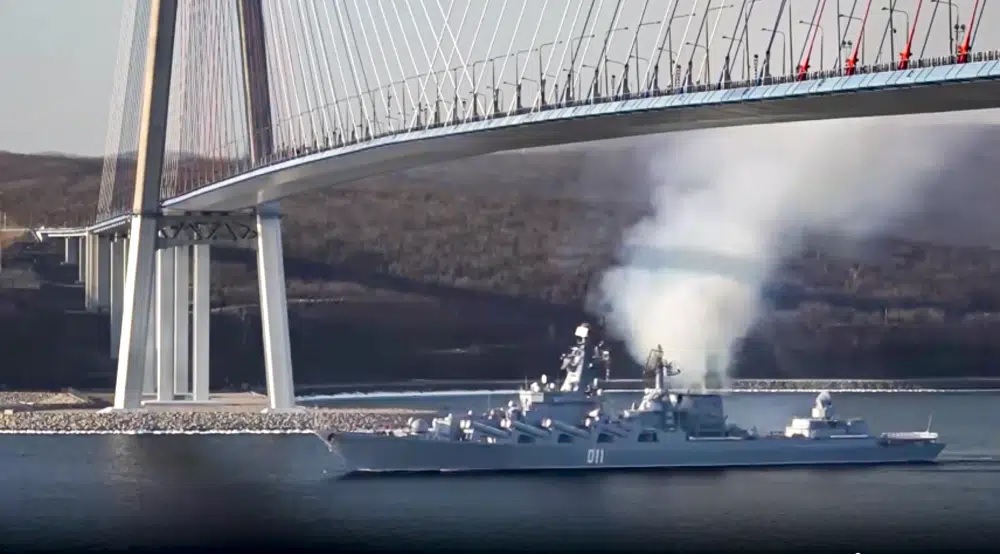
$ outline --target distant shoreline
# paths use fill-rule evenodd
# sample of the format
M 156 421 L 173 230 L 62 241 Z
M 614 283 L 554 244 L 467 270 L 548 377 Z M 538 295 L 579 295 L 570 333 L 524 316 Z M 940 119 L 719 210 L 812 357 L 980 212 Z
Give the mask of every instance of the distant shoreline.
M 1000 378 L 983 377 L 979 378 L 941 378 L 878 380 L 866 379 L 736 379 L 731 381 L 732 385 L 712 392 L 737 393 L 817 392 L 824 390 L 849 392 L 1000 392 Z M 398 394 L 414 395 L 425 393 L 481 394 L 487 391 L 498 394 L 518 390 L 526 380 L 470 380 L 414 380 L 379 383 L 335 383 L 308 385 L 296 387 L 296 397 L 305 400 L 331 396 L 364 395 L 377 395 L 384 396 Z M 642 379 L 611 379 L 605 389 L 615 391 L 643 390 Z

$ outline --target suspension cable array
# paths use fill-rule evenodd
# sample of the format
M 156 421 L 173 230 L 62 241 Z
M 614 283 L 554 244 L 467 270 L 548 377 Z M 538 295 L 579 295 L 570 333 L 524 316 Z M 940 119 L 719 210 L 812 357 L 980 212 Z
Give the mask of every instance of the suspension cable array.
M 446 125 L 497 118 L 568 105 L 894 69 L 919 66 L 924 61 L 909 59 L 912 50 L 937 52 L 940 63 L 966 62 L 997 44 L 975 44 L 987 0 L 936 1 L 931 19 L 913 17 L 894 0 L 881 9 L 847 7 L 849 0 L 419 0 L 179 0 L 161 198 L 170 197 L 293 157 Z M 149 0 L 125 0 L 97 215 L 98 221 L 128 212 L 132 195 Z M 893 53 L 866 34 L 883 30 L 890 39 L 905 16 L 905 50 Z M 269 103 L 268 117 L 247 118 L 247 86 Z M 263 16 L 263 36 L 244 34 L 243 23 L 250 5 Z M 251 155 L 252 144 L 265 135 L 269 141 L 263 156 Z M 798 67 L 785 67 L 796 48 L 800 50 Z M 247 121 L 267 121 L 268 129 L 251 128 Z M 939 3 L 949 11 L 948 21 L 936 15 Z M 824 30 L 836 28 L 838 36 L 824 37 Z M 947 27 L 961 16 L 970 23 Z M 915 34 L 917 24 L 926 25 L 926 34 Z M 889 61 L 886 69 L 865 62 Z

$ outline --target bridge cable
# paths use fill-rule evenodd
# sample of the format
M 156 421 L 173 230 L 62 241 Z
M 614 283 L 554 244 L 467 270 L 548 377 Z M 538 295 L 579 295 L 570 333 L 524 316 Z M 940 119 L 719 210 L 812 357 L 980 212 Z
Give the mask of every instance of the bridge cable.
M 545 89 L 547 95 L 550 87 L 553 94 L 547 96 L 557 103 L 562 102 L 559 93 L 559 89 L 560 73 L 566 64 L 567 60 L 567 56 L 572 48 L 573 43 L 578 38 L 582 41 L 584 36 L 577 37 L 576 33 L 577 25 L 579 22 L 585 0 L 580 0 L 566 39 L 561 39 L 561 33 L 557 33 L 556 39 L 556 43 L 552 45 L 552 53 L 544 68 L 543 75 L 547 80 L 550 76 L 550 72 L 554 55 L 559 43 L 565 43 L 556 63 L 557 74 L 552 75 L 551 85 Z M 593 4 L 593 0 L 591 0 L 591 7 Z
M 585 57 L 590 43 L 589 39 L 596 34 L 592 32 L 597 23 L 590 25 L 590 22 L 593 15 L 595 0 L 591 0 L 584 22 L 583 29 L 572 55 L 566 83 L 564 88 L 567 101 L 571 100 L 569 91 L 572 90 L 574 78 L 578 73 L 576 70 L 576 62 L 579 58 L 581 62 L 581 71 L 582 69 L 582 61 Z M 580 48 L 584 48 L 584 58 L 580 57 Z M 582 35 L 588 31 L 588 24 L 590 27 L 591 35 Z M 584 40 L 587 40 L 588 47 L 582 47 Z M 603 0 L 598 8 L 598 14 L 603 4 Z M 577 97 L 581 96 L 577 90 Z
M 736 54 L 733 58 L 731 66 L 739 62 L 741 66 L 741 81 L 747 81 L 753 78 L 751 65 L 750 44 L 750 24 L 756 4 L 756 0 L 743 0 L 749 4 L 745 11 L 741 11 L 742 16 L 742 31 L 737 31 L 740 35 Z M 783 59 L 785 56 L 785 52 L 788 48 L 787 43 L 783 49 Z M 781 63 L 784 65 L 784 58 Z
M 210 81 L 212 84 L 210 98 L 208 137 L 208 160 L 210 172 L 207 184 L 214 182 L 218 179 L 218 161 L 221 149 L 223 130 L 225 123 L 221 108 L 221 92 L 224 86 L 223 77 L 223 69 L 224 61 L 222 53 L 223 37 L 222 13 L 218 5 L 211 15 L 211 27 L 213 35 L 211 42 L 213 46 L 211 53 L 212 64 Z
M 631 62 L 633 54 L 638 55 L 634 52 L 638 40 L 638 36 L 642 29 L 650 0 L 645 0 L 641 9 L 635 31 L 632 35 L 629 47 L 627 51 L 627 60 L 623 66 L 623 72 L 622 77 L 616 87 L 615 96 L 619 95 L 619 90 L 623 94 L 627 93 L 629 74 L 628 76 L 629 63 Z M 636 70 L 637 78 L 636 87 L 637 91 L 642 86 L 638 76 L 639 64 L 638 58 L 636 58 Z
M 339 145 L 344 135 L 344 122 L 339 107 L 341 101 L 337 90 L 336 81 L 333 76 L 332 63 L 337 63 L 339 68 L 339 59 L 332 59 L 326 44 L 327 41 L 325 37 L 319 41 L 321 54 L 323 58 L 322 68 L 326 70 L 326 77 L 322 79 L 330 86 L 330 100 L 323 112 L 332 109 L 335 128 L 332 130 L 331 145 Z M 317 35 L 323 36 L 323 29 L 319 14 L 314 2 L 310 2 L 317 27 Z M 332 35 L 332 25 L 325 1 L 323 5 L 325 18 L 330 32 L 329 36 L 331 40 L 336 40 Z
M 440 72 L 434 70 L 438 58 L 439 48 L 435 48 L 433 57 L 428 56 L 426 46 L 423 38 L 418 31 L 418 37 L 422 51 L 427 59 L 428 65 L 428 71 L 427 75 L 422 86 L 426 88 L 430 77 L 433 77 L 436 93 L 434 100 L 434 124 L 440 120 L 441 84 L 437 74 Z M 429 21 L 432 37 L 432 43 L 439 47 L 444 28 L 442 27 L 440 32 L 435 32 Z M 410 20 L 416 24 L 417 19 L 412 8 L 412 3 L 408 2 L 406 4 L 409 12 Z M 452 0 L 449 5 L 449 8 L 445 17 L 445 23 L 450 17 L 456 0 Z M 430 117 L 423 128 L 428 128 L 432 125 Z M 417 25 L 418 29 L 421 27 Z
M 279 3 L 276 11 L 281 39 L 279 46 L 283 60 L 283 70 L 281 76 L 288 112 L 285 117 L 288 124 L 289 138 L 289 147 L 294 151 L 301 146 L 304 135 L 304 130 L 301 118 L 299 116 L 302 112 L 301 101 L 296 83 L 296 64 L 293 60 L 293 53 L 291 39 L 291 33 L 286 22 L 287 18 L 284 11 L 287 4 Z
M 404 48 L 406 51 L 411 62 L 414 74 L 409 77 L 404 77 L 403 82 L 404 87 L 409 94 L 409 80 L 416 80 L 418 86 L 417 91 L 418 101 L 413 104 L 414 113 L 409 122 L 405 122 L 405 113 L 404 116 L 404 122 L 407 132 L 411 132 L 420 120 L 423 109 L 423 104 L 429 104 L 430 101 L 426 93 L 426 87 L 421 87 L 419 80 L 421 76 L 414 52 L 414 48 L 411 46 L 400 15 L 397 3 L 393 2 L 389 4 L 392 6 L 398 28 L 403 41 Z M 420 39 L 419 34 L 419 29 L 416 29 L 418 41 Z M 391 42 L 395 45 L 395 41 Z
M 308 57 L 309 53 L 302 43 L 302 34 L 297 28 L 304 23 L 291 12 L 293 4 L 284 3 L 284 7 L 288 8 L 289 12 L 287 20 L 288 24 L 285 28 L 285 33 L 288 40 L 289 56 L 295 56 L 298 80 L 293 76 L 294 98 L 302 100 L 302 105 L 297 105 L 295 117 L 299 122 L 302 142 L 299 146 L 307 146 L 310 136 L 314 144 L 316 141 L 314 115 L 312 111 L 312 96 L 310 92 L 310 77 L 307 69 L 308 65 L 304 58 Z M 308 121 L 308 135 L 306 131 L 306 125 Z
M 369 21 L 373 22 L 372 31 L 374 35 L 374 41 L 378 46 L 379 52 L 388 80 L 385 86 L 387 90 L 385 96 L 386 123 L 390 132 L 395 132 L 394 117 L 392 116 L 389 98 L 390 91 L 394 92 L 392 88 L 393 78 L 392 71 L 392 67 L 388 60 L 382 39 L 378 29 L 378 25 L 373 24 L 376 20 L 371 8 L 371 2 L 364 2 L 368 15 Z M 378 82 L 380 91 L 383 89 L 376 67 L 376 81 Z M 386 26 L 388 30 L 388 21 L 383 21 Z
M 341 57 L 337 39 L 338 35 L 335 30 L 328 5 L 325 1 L 322 5 L 325 17 L 331 36 L 331 44 L 336 62 L 341 84 L 344 88 L 344 93 L 342 98 L 338 100 L 336 108 L 338 116 L 338 120 L 342 121 L 339 140 L 342 144 L 346 144 L 352 135 L 358 124 L 351 107 L 351 102 L 352 96 L 348 87 L 349 82 L 345 75 L 343 59 Z M 341 115 L 341 104 L 343 104 L 347 112 L 346 117 Z M 346 122 L 350 125 L 349 129 L 345 126 Z M 333 89 L 336 91 L 335 84 Z
M 504 61 L 501 67 L 500 75 L 501 83 L 494 83 L 494 87 L 498 89 L 501 85 L 502 87 L 503 77 L 506 73 L 506 68 L 510 57 L 511 57 L 523 17 L 527 2 L 522 2 L 522 6 L 517 19 L 505 57 L 503 59 Z M 509 110 L 503 114 L 509 117 Z M 497 89 L 493 92 L 498 93 Z M 495 117 L 498 114 L 494 113 Z
M 194 4 L 188 0 L 179 5 L 179 12 L 182 17 L 180 26 L 181 38 L 180 71 L 176 73 L 182 81 L 181 91 L 179 95 L 170 95 L 178 101 L 176 111 L 178 126 L 176 162 L 174 192 L 187 192 L 186 182 L 188 165 L 186 158 L 193 150 L 189 144 L 192 126 L 190 122 L 191 112 L 191 106 L 198 83 L 194 72 L 195 66 L 191 52 L 198 52 L 196 40 L 197 32 L 196 9 Z
M 330 66 L 330 59 L 326 44 L 326 40 L 322 32 L 322 26 L 316 6 L 316 2 L 306 2 L 310 9 L 309 17 L 315 25 L 315 32 L 314 41 L 318 48 L 317 56 L 323 61 L 316 60 L 315 65 L 323 103 L 321 110 L 325 130 L 324 137 L 324 145 L 327 149 L 336 143 L 336 138 L 342 125 L 339 117 L 339 113 L 336 109 L 337 99 L 336 89 Z M 329 111 L 333 108 L 334 116 L 332 122 Z M 309 28 L 311 34 L 313 26 Z M 330 87 L 328 92 L 327 85 Z
M 691 26 L 698 13 L 699 0 L 695 0 L 692 11 L 688 16 L 684 31 L 681 37 L 681 41 L 676 53 L 676 61 L 680 61 L 683 57 L 682 55 L 687 44 L 687 38 L 689 34 Z M 691 70 L 692 62 L 689 60 L 684 69 L 686 77 L 677 79 L 679 81 L 678 86 L 686 87 L 690 84 L 691 78 Z M 679 70 L 676 76 L 672 77 L 672 80 L 682 75 Z M 677 64 L 677 69 L 680 70 L 680 64 Z M 693 53 L 691 57 L 693 58 Z
M 509 0 L 504 0 L 499 13 L 498 20 L 494 27 L 492 36 L 486 50 L 486 55 L 489 57 L 483 61 L 483 68 L 478 78 L 475 79 L 477 84 L 481 83 L 487 68 L 487 64 L 491 64 L 493 72 L 493 86 L 489 87 L 492 91 L 493 100 L 490 104 L 489 114 L 496 112 L 498 93 L 496 80 L 495 61 L 499 58 L 493 55 L 493 50 L 500 27 L 500 21 L 502 21 L 503 16 L 506 11 Z M 488 113 L 484 108 L 484 114 Z
M 759 82 L 763 81 L 764 76 L 771 77 L 771 71 L 770 67 L 771 59 L 771 55 L 779 26 L 787 4 L 787 0 L 782 0 L 777 12 L 774 24 L 773 24 L 765 53 L 763 62 L 760 67 L 759 73 L 755 76 L 755 80 Z M 789 32 L 792 28 L 791 23 L 791 6 L 789 6 Z M 788 36 L 789 43 L 788 47 L 791 52 L 794 48 L 790 43 L 791 35 Z M 790 68 L 792 71 L 796 68 Z
M 297 31 L 293 38 L 302 68 L 304 93 L 306 97 L 306 112 L 310 125 L 312 142 L 308 147 L 314 150 L 320 143 L 320 137 L 326 135 L 328 130 L 325 124 L 321 109 L 323 101 L 320 88 L 321 81 L 318 74 L 317 61 L 318 50 L 311 39 L 310 22 L 302 7 L 302 0 L 296 2 L 297 12 Z
M 366 66 L 361 57 L 361 51 L 355 30 L 353 20 L 350 15 L 350 9 L 345 3 L 344 10 L 344 14 L 353 44 L 356 58 L 357 58 L 365 88 L 365 93 L 358 92 L 360 97 L 364 94 L 368 94 L 371 107 L 371 112 L 368 118 L 368 137 L 373 138 L 377 122 L 377 112 L 374 100 L 371 96 L 372 90 L 368 78 L 368 74 Z
M 565 43 L 564 49 L 557 62 L 556 69 L 561 68 L 569 51 L 584 2 L 581 0 L 572 19 L 567 38 L 563 40 L 562 33 L 566 17 L 569 11 L 570 5 L 568 1 L 557 31 L 551 45 L 551 51 L 547 60 L 544 65 L 539 67 L 539 89 L 533 104 L 538 104 L 540 111 L 548 98 L 559 103 L 558 92 L 559 77 L 558 72 L 550 82 L 549 79 L 553 61 L 556 56 L 557 46 L 561 43 Z M 552 90 L 552 95 L 547 91 Z M 541 54 L 541 45 L 539 49 Z
M 472 100 L 472 111 L 466 109 L 465 115 L 463 121 L 468 121 L 471 114 L 477 116 L 486 109 L 479 101 L 478 85 L 475 74 L 475 64 L 478 62 L 472 62 L 471 67 L 467 64 L 463 69 L 463 78 L 468 80 L 471 88 Z M 484 1 L 482 10 L 467 51 L 466 50 L 465 60 L 470 60 L 472 56 L 476 46 L 479 42 L 479 37 L 489 4 L 490 3 Z M 443 15 L 444 11 L 439 0 L 437 4 L 439 12 Z M 485 69 L 485 59 L 482 62 Z
M 608 46 L 612 39 L 617 28 L 620 19 L 623 0 L 616 0 L 615 11 L 614 9 L 611 25 L 602 44 L 601 50 L 596 61 L 594 78 L 590 86 L 592 93 L 596 92 L 599 86 L 598 81 L 600 75 L 601 69 L 606 67 Z M 587 99 L 596 99 L 596 93 Z M 611 92 L 606 85 L 605 94 Z M 607 79 L 606 71 L 605 76 Z
M 407 132 L 411 132 L 419 126 L 426 107 L 433 103 L 427 93 L 425 82 L 420 81 L 424 74 L 420 72 L 420 65 L 416 62 L 415 48 L 411 45 L 398 9 L 393 2 L 394 13 L 399 29 L 413 66 L 414 75 L 406 78 L 406 87 L 411 79 L 415 81 L 418 95 L 421 99 L 417 104 L 407 124 Z M 414 24 L 414 32 L 416 39 L 424 53 L 425 61 L 428 61 L 420 30 L 410 8 L 410 15 L 407 19 L 408 23 Z
M 389 106 L 387 96 L 381 93 L 383 87 L 377 64 L 375 60 L 374 51 L 363 23 L 359 22 L 360 31 L 371 62 L 371 68 L 381 103 L 388 117 L 389 111 Z M 376 115 L 375 120 L 376 128 L 372 138 L 377 135 L 381 134 L 381 125 L 377 116 L 378 111 L 374 105 L 374 99 L 372 99 L 373 109 Z M 357 0 L 353 0 L 354 4 L 359 20 L 361 19 L 361 12 Z M 369 19 L 372 23 L 373 34 L 377 28 L 374 24 L 375 20 L 371 17 L 370 6 L 368 6 Z M 383 65 L 388 71 L 388 64 Z M 382 48 L 380 42 L 378 47 Z
M 277 2 L 275 12 L 277 16 L 278 35 L 281 39 L 281 52 L 284 56 L 282 78 L 284 85 L 289 111 L 286 115 L 291 139 L 289 146 L 296 149 L 299 145 L 298 140 L 304 137 L 304 130 L 301 118 L 302 110 L 299 96 L 295 86 L 295 64 L 292 59 L 292 50 L 289 41 L 291 33 L 288 28 L 284 11 L 286 4 Z M 293 132 L 297 129 L 297 135 Z
M 400 131 L 405 130 L 407 126 L 406 107 L 406 101 L 409 100 L 410 105 L 416 109 L 417 104 L 409 87 L 407 73 L 403 66 L 403 59 L 396 44 L 395 35 L 390 26 L 390 20 L 384 9 L 385 2 L 376 2 L 386 26 L 386 31 L 396 64 L 400 73 L 400 80 L 398 84 L 402 85 L 402 94 L 398 94 L 397 102 L 400 125 Z M 393 94 L 397 95 L 395 86 L 398 82 L 394 81 L 389 85 L 393 87 Z M 400 26 L 401 35 L 405 36 Z M 397 20 L 399 22 L 397 10 Z M 411 60 L 413 59 L 411 52 Z
M 968 44 L 968 48 L 970 49 L 974 46 L 976 38 L 981 27 L 981 24 L 986 4 L 986 0 L 981 0 L 978 17 L 974 27 L 970 29 L 972 36 Z
M 740 53 L 739 47 L 744 45 L 744 40 L 748 38 L 746 25 L 747 26 L 749 22 L 749 15 L 747 12 L 747 3 L 751 0 L 742 0 L 731 35 L 724 59 L 724 65 L 719 81 L 720 85 L 731 79 L 732 69 Z M 735 59 L 732 55 L 733 48 L 736 43 L 737 36 L 740 36 Z M 750 2 L 750 7 L 753 8 L 754 2 Z
M 711 84 L 711 76 L 708 70 L 710 63 L 710 46 L 714 41 L 724 9 L 726 9 L 727 5 L 723 4 L 716 9 L 717 15 L 711 30 L 706 38 L 707 45 L 705 49 L 705 53 L 698 71 L 698 75 L 704 75 L 704 84 L 708 85 Z
M 697 31 L 694 41 L 690 44 L 691 48 L 691 53 L 688 59 L 686 71 L 688 76 L 685 80 L 689 83 L 694 79 L 693 62 L 696 55 L 697 49 L 700 44 L 702 33 L 706 28 L 708 16 L 712 8 L 712 4 L 714 0 L 708 0 L 705 11 L 702 15 L 701 20 L 698 24 Z M 700 85 L 700 79 L 698 82 Z
M 126 109 L 125 97 L 132 56 L 131 44 L 137 21 L 137 5 L 133 2 L 126 2 L 119 24 L 120 32 L 115 69 L 113 73 L 113 84 L 110 102 L 101 181 L 99 187 L 96 219 L 99 220 L 107 216 L 110 210 L 118 161 L 121 155 L 121 142 L 124 129 L 123 120 Z
M 308 57 L 306 66 L 308 75 L 305 82 L 307 89 L 312 87 L 316 104 L 309 103 L 308 110 L 311 115 L 309 120 L 312 126 L 314 118 L 319 131 L 313 133 L 314 138 L 313 149 L 321 143 L 326 144 L 331 132 L 329 121 L 324 108 L 328 103 L 318 61 L 320 50 L 316 40 L 311 18 L 300 0 L 297 5 L 298 17 L 301 23 L 302 29 L 300 35 L 304 53 Z M 317 135 L 323 138 L 319 141 Z
M 527 58 L 518 76 L 516 76 L 515 85 L 515 97 L 509 106 L 508 113 L 514 109 L 515 104 L 522 104 L 517 106 L 518 111 L 523 108 L 523 104 L 520 100 L 522 97 L 521 93 L 526 73 L 530 63 Z M 538 38 L 539 31 L 545 15 L 545 12 L 550 0 L 544 0 L 535 30 L 533 31 L 531 39 L 528 46 L 527 52 L 529 55 L 536 49 L 535 44 Z
M 451 65 L 454 55 L 458 50 L 454 35 L 451 31 L 449 23 L 449 16 L 445 15 L 443 19 L 443 23 L 440 35 L 441 39 L 446 29 L 449 33 L 455 47 L 451 49 L 451 53 L 448 56 L 447 60 L 443 60 L 445 67 L 444 71 L 451 82 L 454 90 L 454 98 L 457 103 L 457 95 L 458 85 L 456 80 L 452 74 L 453 69 Z M 471 3 L 466 3 L 466 8 L 463 12 L 459 27 L 459 35 L 461 33 L 465 23 Z M 431 19 L 426 7 L 427 2 L 423 1 L 419 3 L 423 9 L 424 16 L 429 26 L 432 26 Z M 437 51 L 435 55 L 440 52 L 443 59 L 442 39 L 435 42 Z M 451 105 L 449 111 L 450 113 L 455 114 L 458 106 Z M 439 99 L 442 95 L 442 91 L 439 84 L 437 93 Z
M 940 6 L 940 2 L 933 2 L 934 6 L 925 36 L 924 42 L 920 52 L 919 58 L 924 60 L 924 55 L 929 42 L 930 34 L 933 29 L 937 14 Z M 954 31 L 948 29 L 949 35 Z M 952 55 L 950 51 L 948 55 Z
M 576 72 L 578 76 L 579 88 L 583 86 L 583 70 L 587 65 L 585 62 L 590 51 L 592 41 L 588 40 L 587 45 L 583 48 L 583 52 L 579 59 L 580 65 L 580 69 Z M 597 8 L 597 12 L 594 16 L 593 21 L 590 27 L 590 34 L 587 38 L 597 38 L 597 31 L 598 21 L 603 11 L 605 0 L 600 0 Z M 580 94 L 584 91 L 578 91 L 578 99 L 589 101 L 590 97 Z M 588 86 L 587 91 L 588 95 L 592 88 Z M 599 68 L 595 65 L 595 71 Z
M 224 122 L 224 136 L 222 154 L 222 177 L 227 179 L 234 174 L 232 165 L 236 158 L 239 146 L 242 142 L 242 130 L 252 137 L 256 117 L 253 115 L 259 107 L 254 108 L 253 103 L 248 99 L 249 93 L 259 87 L 258 77 L 251 78 L 255 72 L 248 70 L 246 77 L 242 73 L 242 49 L 240 42 L 239 15 L 236 11 L 239 7 L 236 3 L 226 4 L 223 49 L 223 79 L 226 84 L 222 91 L 222 106 Z M 247 142 L 248 150 L 252 149 Z
M 115 198 L 123 198 L 131 188 L 131 184 L 127 182 L 129 170 L 134 170 L 134 153 L 137 149 L 139 121 L 141 113 L 141 86 L 145 63 L 145 47 L 149 17 L 149 3 L 144 3 L 134 13 L 131 37 L 131 47 L 127 70 L 124 76 L 122 106 L 114 107 L 109 111 L 123 110 L 118 114 L 114 131 L 118 133 L 117 144 L 110 147 L 110 155 L 113 160 L 110 166 L 110 172 L 107 176 L 108 187 L 102 216 L 108 217 L 119 211 L 114 204 L 126 205 L 126 201 L 115 202 Z
M 859 50 L 863 55 L 866 42 L 865 30 L 867 24 L 871 6 L 873 0 L 868 0 L 866 6 L 864 14 L 862 18 L 857 40 L 855 42 L 851 55 L 845 63 L 844 74 L 849 76 L 855 74 L 857 65 Z
M 461 104 L 460 93 L 461 84 L 463 80 L 469 80 L 470 86 L 475 87 L 468 75 L 469 66 L 468 61 L 471 51 L 477 40 L 483 18 L 481 17 L 477 24 L 469 50 L 470 54 L 466 56 L 462 55 L 459 39 L 464 29 L 471 3 L 467 3 L 457 33 L 453 32 L 440 1 L 434 0 L 439 12 L 444 18 L 446 29 L 453 44 L 453 48 L 446 65 L 450 68 L 453 55 L 458 54 L 460 67 L 463 75 L 457 79 L 452 79 L 454 87 L 452 113 L 455 124 L 466 117 L 459 117 L 459 108 Z M 429 18 L 425 9 L 425 16 Z M 466 108 L 466 116 L 469 110 Z
M 654 49 L 648 58 L 652 60 L 655 53 L 656 64 L 651 64 L 654 71 L 653 77 L 655 82 L 656 87 L 659 91 L 659 68 L 664 50 L 668 51 L 669 79 L 672 88 L 674 85 L 674 60 L 672 40 L 668 45 L 668 40 L 671 36 L 672 22 L 677 19 L 676 12 L 679 6 L 678 2 L 671 0 L 668 4 L 667 8 L 664 12 L 666 16 L 663 20 L 657 32 L 657 37 L 654 43 Z M 647 66 L 647 78 L 650 70 Z
M 886 40 L 890 35 L 890 31 L 895 32 L 894 23 L 890 14 L 887 20 L 879 46 L 874 64 L 875 65 L 879 64 Z M 890 0 L 889 5 L 889 13 L 891 14 L 895 10 L 896 0 Z

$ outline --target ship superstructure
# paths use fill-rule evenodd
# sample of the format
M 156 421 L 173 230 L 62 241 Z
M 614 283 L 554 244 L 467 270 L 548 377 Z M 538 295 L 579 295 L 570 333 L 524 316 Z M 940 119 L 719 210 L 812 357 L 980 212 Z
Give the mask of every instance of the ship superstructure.
M 763 434 L 727 422 L 722 395 L 669 389 L 669 379 L 681 371 L 665 359 L 662 347 L 652 351 L 646 369 L 655 373 L 655 382 L 632 407 L 617 414 L 606 413 L 599 378 L 607 375 L 611 357 L 602 342 L 591 343 L 591 326 L 582 323 L 576 330 L 574 343 L 562 357 L 563 380 L 557 385 L 545 376 L 518 391 L 518 400 L 484 413 L 449 414 L 431 420 L 411 419 L 407 428 L 383 432 L 345 432 L 318 430 L 320 437 L 345 461 L 350 471 L 407 471 L 497 471 L 756 466 L 905 463 L 934 461 L 944 447 L 934 432 L 916 432 L 871 434 L 864 419 L 837 419 L 829 392 L 819 394 L 810 417 L 794 417 L 785 430 Z

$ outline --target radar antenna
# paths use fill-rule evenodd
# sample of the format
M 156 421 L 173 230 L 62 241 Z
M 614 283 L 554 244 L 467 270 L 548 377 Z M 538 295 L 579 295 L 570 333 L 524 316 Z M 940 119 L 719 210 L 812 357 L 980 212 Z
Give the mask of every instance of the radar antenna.
M 644 369 L 645 373 L 662 374 L 665 376 L 674 376 L 680 374 L 682 371 L 671 362 L 665 359 L 662 345 L 657 345 L 656 349 L 652 349 L 647 359 Z

